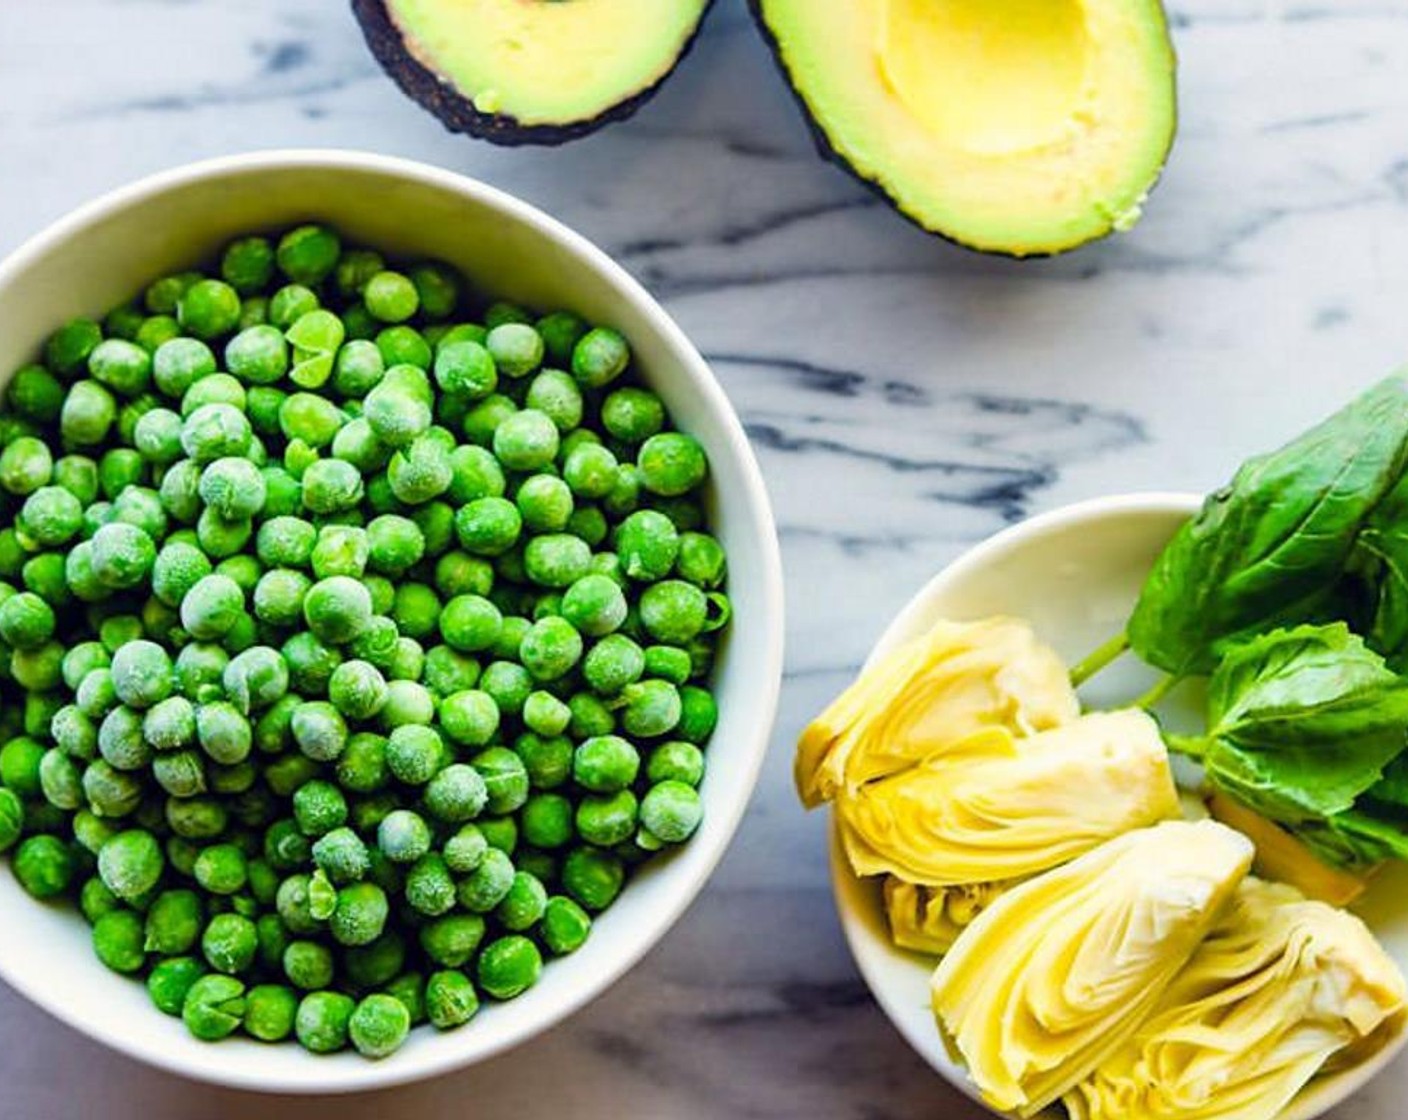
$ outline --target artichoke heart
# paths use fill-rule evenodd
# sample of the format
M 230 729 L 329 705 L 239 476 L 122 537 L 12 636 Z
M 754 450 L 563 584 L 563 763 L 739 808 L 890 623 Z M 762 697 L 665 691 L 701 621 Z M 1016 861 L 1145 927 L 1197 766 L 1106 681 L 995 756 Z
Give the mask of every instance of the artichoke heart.
M 930 955 L 941 955 L 949 950 L 963 930 L 985 909 L 1013 884 L 1004 882 L 967 884 L 949 887 L 924 887 L 890 876 L 884 883 L 884 902 L 892 941 L 898 947 Z
M 1249 867 L 1254 849 L 1239 833 L 1210 820 L 1194 822 L 1172 821 L 1121 835 L 1072 862 L 1011 889 L 984 911 L 960 936 L 933 975 L 931 990 L 935 1014 L 968 1066 L 972 1078 L 991 1106 L 1030 1115 L 1061 1097 L 1127 1044 L 1226 908 Z
M 1080 710 L 1065 667 L 1053 651 L 1039 642 L 1029 625 L 1017 619 L 995 617 L 972 623 L 938 622 L 928 633 L 901 646 L 872 665 L 801 734 L 795 762 L 795 778 L 800 797 L 809 809 L 874 779 L 893 774 L 961 742 L 986 726 L 1004 727 L 1021 736 L 1070 722 Z
M 1179 804 L 1166 749 L 1154 721 L 1140 710 L 1088 714 L 1067 725 L 1014 742 L 1008 732 L 990 728 L 969 742 L 963 751 L 940 755 L 900 773 L 870 783 L 836 801 L 842 845 L 857 875 L 892 874 L 910 883 L 941 887 L 1023 878 L 1062 864 L 1122 832 L 1179 817 Z
M 1405 990 L 1402 975 L 1358 918 L 1320 901 L 1309 901 L 1293 888 L 1250 878 L 1243 882 L 1229 910 L 1160 999 L 1151 1017 L 1124 1046 L 1065 1098 L 1073 1120 L 1272 1120 L 1328 1061 L 1363 1060 L 1402 1027 Z

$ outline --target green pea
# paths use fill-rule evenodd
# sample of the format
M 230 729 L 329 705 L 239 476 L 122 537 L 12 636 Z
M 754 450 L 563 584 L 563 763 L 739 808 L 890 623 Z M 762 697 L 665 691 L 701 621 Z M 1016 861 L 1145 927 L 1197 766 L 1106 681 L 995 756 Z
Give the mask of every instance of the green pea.
M 582 656 L 584 646 L 581 636 L 567 619 L 550 615 L 533 624 L 521 643 L 520 656 L 524 667 L 539 681 L 559 680 L 574 668 Z
M 541 922 L 541 935 L 545 945 L 554 954 L 560 956 L 572 953 L 583 945 L 590 933 L 591 920 L 586 911 L 573 899 L 563 896 L 554 896 L 547 901 Z
M 536 409 L 526 408 L 508 416 L 496 427 L 493 437 L 493 451 L 500 461 L 510 469 L 520 471 L 540 470 L 556 458 L 560 446 L 558 428 L 547 414 Z
M 501 901 L 495 911 L 496 916 L 505 929 L 515 932 L 524 932 L 537 925 L 544 915 L 548 897 L 546 889 L 535 876 L 525 871 L 518 870 L 509 891 Z
M 388 902 L 382 888 L 371 882 L 352 883 L 338 890 L 334 909 L 329 919 L 329 929 L 336 941 L 345 946 L 365 946 L 376 940 L 382 934 L 389 912 Z
M 90 319 L 76 318 L 69 321 L 52 334 L 46 342 L 44 360 L 48 367 L 63 376 L 71 376 L 85 366 L 88 357 L 101 340 L 102 336 L 100 325 Z
M 0 638 L 16 649 L 36 649 L 45 645 L 53 637 L 56 621 L 52 607 L 39 596 L 31 592 L 22 592 L 11 596 L 0 603 Z
M 315 224 L 307 224 L 289 231 L 278 242 L 276 253 L 277 266 L 294 284 L 315 286 L 333 272 L 341 255 L 341 242 L 336 232 L 327 227 Z
M 410 1029 L 411 1016 L 403 1002 L 389 994 L 375 993 L 365 997 L 356 1007 L 348 1022 L 349 1037 L 357 1051 L 365 1057 L 376 1059 L 387 1057 L 403 1045 Z
M 230 243 L 224 251 L 221 261 L 221 277 L 243 296 L 261 291 L 268 286 L 274 274 L 275 254 L 273 245 L 264 237 L 252 236 L 238 239 Z
M 293 987 L 306 991 L 312 991 L 327 987 L 332 983 L 335 969 L 333 953 L 328 947 L 318 942 L 303 940 L 293 940 L 285 948 L 281 962 L 285 976 Z
M 447 1030 L 464 1024 L 474 1017 L 479 1008 L 479 999 L 472 983 L 462 972 L 456 969 L 445 969 L 431 974 L 426 983 L 425 998 L 426 1015 L 437 1030 Z
M 27 893 L 38 899 L 52 898 L 68 889 L 74 875 L 75 865 L 73 854 L 65 844 L 54 836 L 43 834 L 28 837 L 20 843 L 15 852 L 12 865 L 16 877 Z
M 266 1042 L 277 1042 L 286 1039 L 294 1032 L 299 1003 L 298 996 L 288 987 L 277 984 L 261 984 L 249 989 L 246 995 L 243 1025 L 246 1032 L 255 1039 Z
M 419 308 L 419 294 L 413 281 L 405 275 L 391 271 L 382 271 L 371 277 L 364 286 L 362 293 L 367 309 L 375 319 L 388 323 L 402 323 L 413 317 Z
M 257 467 L 247 459 L 239 457 L 223 457 L 207 465 L 201 475 L 197 492 L 206 506 L 227 521 L 246 521 L 262 511 L 267 497 L 267 487 L 263 476 Z
M 319 868 L 323 870 L 334 884 L 341 885 L 361 880 L 370 872 L 370 858 L 365 844 L 353 830 L 342 825 L 327 831 L 312 846 L 313 859 Z
M 542 962 L 540 952 L 531 940 L 518 935 L 511 935 L 497 940 L 486 946 L 479 958 L 477 966 L 477 977 L 479 988 L 496 1000 L 512 999 L 536 983 L 541 973 Z
M 182 1017 L 187 1027 L 194 1036 L 204 1041 L 217 1041 L 230 1035 L 241 1025 L 246 1009 L 245 984 L 233 976 L 215 973 L 204 976 L 196 980 L 189 989 L 182 1007 Z
M 150 832 L 132 829 L 119 833 L 106 843 L 98 854 L 98 872 L 103 882 L 117 897 L 130 902 L 144 895 L 157 885 L 166 863 L 160 845 Z
M 235 844 L 223 843 L 209 846 L 201 850 L 194 867 L 194 877 L 199 885 L 209 893 L 219 895 L 232 895 L 243 889 L 247 881 L 247 862 L 243 851 Z
M 360 732 L 351 736 L 343 752 L 336 760 L 336 772 L 339 783 L 347 790 L 360 793 L 370 793 L 384 788 L 389 778 L 389 771 L 386 764 L 386 739 L 372 732 Z
M 446 753 L 441 736 L 431 728 L 414 724 L 395 727 L 390 733 L 386 754 L 388 768 L 397 779 L 409 785 L 425 785 L 439 772 Z
M 8 851 L 19 840 L 23 827 L 24 808 L 19 798 L 10 788 L 0 788 L 0 851 Z
M 319 991 L 305 995 L 299 1005 L 295 1019 L 295 1033 L 300 1043 L 311 1052 L 321 1054 L 332 1053 L 344 1048 L 349 1040 L 349 1024 L 356 1005 L 352 998 L 341 993 L 330 991 Z
M 152 359 L 148 351 L 138 344 L 121 339 L 111 338 L 99 343 L 89 355 L 88 364 L 89 374 L 97 381 L 126 396 L 133 396 L 145 389 L 151 378 Z
M 697 686 L 688 685 L 680 688 L 681 716 L 675 731 L 678 738 L 694 744 L 703 744 L 714 731 L 718 720 L 717 704 L 710 692 Z
M 434 372 L 437 383 L 447 394 L 471 400 L 481 400 L 494 392 L 498 385 L 498 372 L 493 359 L 486 347 L 472 339 L 443 344 L 437 352 L 434 362 Z
M 47 485 L 55 473 L 52 454 L 46 444 L 37 438 L 29 436 L 21 436 L 9 444 L 0 455 L 0 485 L 11 494 L 26 496 Z
M 155 1007 L 163 1013 L 172 1016 L 180 1016 L 191 988 L 206 972 L 204 965 L 191 956 L 177 956 L 162 960 L 154 966 L 148 975 L 146 983 L 149 995 Z
M 318 581 L 308 592 L 303 603 L 304 617 L 311 631 L 320 639 L 331 644 L 342 644 L 352 641 L 367 627 L 372 615 L 370 595 L 363 583 L 349 576 L 335 576 Z
M 538 793 L 529 798 L 523 807 L 521 817 L 524 839 L 534 847 L 551 850 L 563 847 L 573 838 L 573 806 L 567 798 L 554 793 Z
M 521 378 L 534 371 L 542 362 L 545 352 L 544 340 L 533 327 L 525 322 L 506 322 L 491 327 L 483 343 L 492 357 L 499 372 L 510 378 Z
M 203 922 L 203 908 L 199 896 L 192 890 L 178 889 L 161 892 L 146 913 L 143 948 L 164 956 L 178 956 L 189 952 L 198 940 Z
M 457 900 L 464 909 L 477 913 L 486 913 L 493 910 L 511 889 L 515 872 L 511 859 L 501 851 L 492 847 L 485 851 L 476 869 L 460 881 L 457 890 Z M 439 963 L 452 963 L 441 959 Z

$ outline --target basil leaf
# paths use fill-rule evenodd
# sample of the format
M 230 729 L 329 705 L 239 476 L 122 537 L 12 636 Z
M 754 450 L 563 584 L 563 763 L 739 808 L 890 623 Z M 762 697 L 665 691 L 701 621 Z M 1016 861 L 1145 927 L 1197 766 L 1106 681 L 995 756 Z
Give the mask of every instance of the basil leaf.
M 1408 478 L 1403 478 L 1371 513 L 1362 527 L 1349 560 L 1349 571 L 1370 598 L 1364 630 L 1370 645 L 1391 659 L 1402 658 L 1408 651 Z
M 1247 461 L 1227 486 L 1209 496 L 1199 513 L 1183 526 L 1158 559 L 1126 628 L 1132 648 L 1146 661 L 1175 675 L 1209 673 L 1217 664 L 1219 646 L 1246 634 L 1331 615 L 1361 526 L 1408 468 L 1408 382 L 1396 375 L 1376 385 L 1331 417 L 1277 451 Z
M 1408 812 L 1408 753 L 1398 757 L 1385 767 L 1382 778 L 1367 792 L 1367 797 L 1387 808 Z
M 1352 809 L 1357 798 L 1378 782 L 1386 766 L 1408 746 L 1408 681 L 1398 676 L 1344 624 L 1300 626 L 1263 635 L 1231 646 L 1209 681 L 1207 736 L 1192 743 L 1173 742 L 1175 747 L 1201 756 L 1209 782 L 1265 816 L 1287 824 L 1327 818 Z
M 1408 859 L 1408 822 L 1373 810 L 1356 808 L 1333 816 L 1324 822 L 1309 824 L 1292 830 L 1320 858 L 1331 865 L 1352 869 L 1365 868 L 1388 859 Z

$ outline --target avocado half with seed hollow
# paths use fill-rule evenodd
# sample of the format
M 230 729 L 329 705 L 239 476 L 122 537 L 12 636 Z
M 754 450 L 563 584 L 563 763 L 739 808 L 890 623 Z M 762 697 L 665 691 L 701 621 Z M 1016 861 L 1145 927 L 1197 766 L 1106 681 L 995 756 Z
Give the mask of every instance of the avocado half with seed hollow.
M 712 0 L 352 0 L 352 7 L 374 56 L 406 93 L 438 117 L 447 128 L 507 145 L 561 143 L 630 116 L 651 96 L 689 50 Z
M 1133 225 L 1168 156 L 1176 126 L 1176 63 L 1163 10 L 1158 0 L 750 0 L 755 16 L 813 125 L 821 151 L 885 194 L 895 207 L 925 229 L 977 250 L 1023 256 L 1059 253 Z

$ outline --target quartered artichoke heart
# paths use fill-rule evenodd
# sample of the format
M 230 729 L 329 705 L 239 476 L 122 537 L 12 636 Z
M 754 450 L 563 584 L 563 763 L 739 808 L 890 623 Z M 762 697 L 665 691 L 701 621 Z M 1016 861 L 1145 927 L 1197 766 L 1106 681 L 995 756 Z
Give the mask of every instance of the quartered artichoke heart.
M 1140 710 L 1088 714 L 1064 726 L 1015 741 L 1006 730 L 991 728 L 949 751 L 887 778 L 872 781 L 836 802 L 842 845 L 857 875 L 891 874 L 910 883 L 941 887 L 1023 878 L 1057 866 L 1126 831 L 1179 817 L 1179 804 L 1166 750 L 1154 720 Z
M 1403 1027 L 1405 992 L 1403 976 L 1357 917 L 1318 901 L 1308 901 L 1293 888 L 1250 878 L 1244 880 L 1229 910 L 1158 1001 L 1151 1016 L 1124 1045 L 1064 1098 L 1072 1120 L 1272 1120 L 1328 1061 L 1358 1063 Z
M 875 779 L 885 777 L 945 751 L 988 726 L 1006 727 L 1015 735 L 1027 735 L 1074 720 L 1080 709 L 1065 666 L 1051 649 L 1039 642 L 1029 625 L 1016 619 L 997 617 L 971 623 L 937 622 L 929 632 L 894 651 L 871 666 L 801 734 L 795 762 L 795 779 L 801 799 L 809 809 Z
M 1172 821 L 1122 835 L 1070 863 L 1007 891 L 966 929 L 935 971 L 931 986 L 934 1011 L 986 1100 L 994 1107 L 1031 1115 L 1064 1095 L 1125 1046 L 1224 911 L 1252 862 L 1252 844 L 1230 828 L 1208 820 L 1196 822 Z
M 985 909 L 1014 884 L 1005 882 L 967 884 L 948 887 L 929 887 L 912 884 L 890 875 L 884 883 L 884 903 L 892 941 L 900 948 L 933 955 L 941 955 L 949 950 L 960 934 Z

